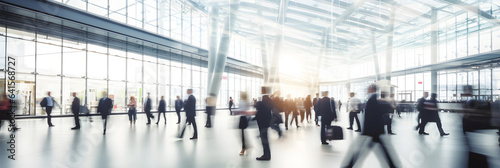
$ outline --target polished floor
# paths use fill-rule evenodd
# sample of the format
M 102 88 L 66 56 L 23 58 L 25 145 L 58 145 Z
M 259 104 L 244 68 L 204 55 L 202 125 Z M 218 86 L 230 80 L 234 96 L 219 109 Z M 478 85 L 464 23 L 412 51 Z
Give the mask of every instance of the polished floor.
M 22 130 L 15 132 L 15 160 L 8 159 L 8 143 L 10 134 L 7 130 L 7 123 L 3 124 L 0 130 L 0 168 L 19 167 L 27 168 L 46 167 L 50 168 L 63 167 L 97 167 L 101 168 L 110 167 L 120 168 L 125 167 L 157 167 L 188 168 L 192 167 L 207 168 L 274 168 L 339 167 L 354 139 L 359 138 L 359 133 L 344 129 L 344 140 L 336 141 L 330 141 L 330 145 L 321 145 L 319 138 L 319 128 L 312 123 L 303 122 L 298 129 L 294 126 L 285 132 L 280 140 L 276 132 L 270 131 L 272 161 L 258 161 L 254 159 L 262 154 L 262 150 L 257 129 L 251 125 L 246 134 L 251 147 L 246 155 L 242 156 L 237 155 L 241 148 L 240 131 L 236 128 L 238 117 L 230 116 L 228 111 L 217 111 L 214 121 L 214 127 L 209 129 L 204 127 L 205 115 L 202 111 L 198 113 L 197 119 L 199 134 L 199 140 L 189 140 L 192 134 L 192 128 L 188 127 L 185 137 L 181 139 L 177 137 L 180 127 L 176 123 L 176 116 L 172 113 L 167 114 L 167 125 L 163 124 L 163 117 L 160 124 L 145 125 L 146 119 L 144 114 L 139 114 L 136 125 L 130 125 L 126 115 L 111 116 L 106 135 L 102 135 L 102 120 L 98 117 L 93 117 L 93 123 L 86 117 L 81 117 L 82 128 L 78 130 L 70 130 L 74 125 L 73 118 L 53 118 L 54 127 L 48 128 L 45 119 L 24 119 L 16 121 Z M 452 135 L 445 137 L 440 137 L 434 123 L 428 123 L 427 130 L 431 135 L 419 136 L 413 128 L 416 124 L 416 114 L 409 113 L 393 120 L 393 130 L 398 135 L 384 135 L 384 139 L 388 142 L 392 155 L 397 157 L 401 167 L 447 167 L 454 168 L 467 167 L 467 150 L 464 140 L 465 136 L 461 132 L 460 125 L 461 118 L 460 114 L 440 113 L 443 123 L 443 128 Z M 490 167 L 500 167 L 500 149 L 498 145 L 495 130 L 488 130 L 470 134 L 474 151 L 487 155 Z M 387 167 L 384 161 L 378 161 L 377 147 L 373 150 L 362 152 L 368 154 L 363 162 L 358 162 L 356 166 L 369 168 L 382 167 Z M 337 124 L 344 128 L 348 125 L 347 116 L 343 109 Z

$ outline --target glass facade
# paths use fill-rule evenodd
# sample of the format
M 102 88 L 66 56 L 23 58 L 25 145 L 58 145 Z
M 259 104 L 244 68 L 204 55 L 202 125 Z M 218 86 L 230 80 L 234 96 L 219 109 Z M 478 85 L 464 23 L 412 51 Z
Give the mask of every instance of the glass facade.
M 126 112 L 126 106 L 130 96 L 138 97 L 138 111 L 142 111 L 145 96 L 149 93 L 153 103 L 153 110 L 156 110 L 157 103 L 161 96 L 165 96 L 167 103 L 167 110 L 174 110 L 173 106 L 176 96 L 186 99 L 186 89 L 192 88 L 197 99 L 197 108 L 204 110 L 207 82 L 206 58 L 191 53 L 165 48 L 160 50 L 161 46 L 156 49 L 148 48 L 146 42 L 130 43 L 120 46 L 115 46 L 111 42 L 95 43 L 89 39 L 82 38 L 76 40 L 70 36 L 56 36 L 35 31 L 12 28 L 5 24 L 0 27 L 0 57 L 6 61 L 9 56 L 16 60 L 16 100 L 19 104 L 16 115 L 45 115 L 45 111 L 41 108 L 39 104 L 49 91 L 61 108 L 54 108 L 52 115 L 70 115 L 71 93 L 76 92 L 81 101 L 92 113 L 96 113 L 97 101 L 105 90 L 114 101 L 113 113 Z M 246 70 L 224 72 L 218 105 L 221 109 L 226 107 L 231 95 L 238 103 L 240 91 L 247 91 L 251 99 L 260 96 L 259 88 L 263 85 L 262 76 L 256 75 L 257 71 L 250 73 Z M 5 79 L 5 62 L 1 61 L 1 77 Z M 171 52 L 165 54 L 165 49 Z M 6 81 L 2 80 L 3 85 Z

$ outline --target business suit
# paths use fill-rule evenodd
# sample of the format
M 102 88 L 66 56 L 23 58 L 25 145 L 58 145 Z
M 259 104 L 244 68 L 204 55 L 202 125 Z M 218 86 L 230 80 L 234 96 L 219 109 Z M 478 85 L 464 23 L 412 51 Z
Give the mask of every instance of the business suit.
M 372 92 L 369 98 L 366 103 L 365 110 L 365 117 L 362 132 L 361 134 L 372 138 L 369 143 L 369 148 L 373 147 L 373 143 L 379 143 L 388 162 L 388 164 L 391 168 L 396 167 L 393 158 L 390 157 L 388 150 L 384 142 L 380 137 L 381 134 L 384 134 L 384 117 L 383 119 L 384 112 L 383 105 L 381 105 L 377 99 L 377 94 Z M 352 156 L 346 157 L 348 161 L 347 165 L 343 167 L 353 167 L 358 157 L 360 152 L 363 149 L 359 149 L 361 150 L 356 151 Z
M 417 103 L 417 109 L 419 112 L 418 116 L 417 117 L 417 121 L 418 125 L 416 127 L 417 130 L 421 128 L 421 124 L 422 114 L 424 114 L 425 113 L 424 104 L 426 100 L 425 97 L 423 97 L 419 99 Z M 419 133 L 424 133 L 421 131 L 419 131 Z
M 424 102 L 424 107 L 425 113 L 421 115 L 421 121 L 422 119 L 420 126 L 420 134 L 425 134 L 425 127 L 428 122 L 436 122 L 436 124 L 441 136 L 448 135 L 448 134 L 444 132 L 442 126 L 440 118 L 438 112 L 437 103 L 437 99 L 436 101 L 435 97 L 431 97 L 431 99 L 427 101 Z
M 285 126 L 288 131 L 288 119 L 291 113 L 293 113 L 296 109 L 296 105 L 294 101 L 289 98 L 285 100 Z M 291 123 L 290 124 L 291 126 Z
M 319 116 L 320 116 L 322 115 L 318 112 L 319 111 L 315 109 L 317 108 L 314 108 L 315 112 L 315 120 L 314 120 L 317 126 L 318 124 L 318 120 Z M 311 105 L 315 106 L 320 99 L 321 98 L 317 97 L 313 99 L 313 104 Z
M 112 99 L 105 97 L 104 97 L 99 100 L 99 101 L 97 109 L 97 112 L 101 114 L 102 119 L 104 120 L 103 127 L 104 131 L 103 134 L 107 133 L 106 132 L 107 119 L 109 114 L 110 114 L 113 107 L 113 103 Z
M 305 118 L 308 123 L 311 118 L 311 111 L 312 103 L 310 98 L 306 98 L 304 102 L 305 112 L 306 110 L 306 114 Z
M 73 112 L 75 123 L 76 126 L 73 128 L 78 129 L 80 128 L 79 115 L 80 103 L 80 99 L 78 97 L 74 97 L 71 107 L 72 112 Z
M 166 105 L 165 100 L 160 100 L 158 108 L 158 120 L 156 124 L 158 124 L 159 123 L 161 114 L 163 113 L 164 118 L 165 122 L 166 125 L 166 118 L 165 114 L 166 110 Z
M 148 96 L 148 98 L 146 98 L 145 107 L 144 105 L 144 110 L 146 114 L 148 122 L 146 123 L 149 124 L 150 124 L 151 121 L 150 118 L 154 118 L 152 114 L 151 115 L 152 104 L 151 100 Z
M 184 105 L 183 101 L 179 99 L 180 100 L 175 100 L 175 108 L 178 119 L 177 125 L 178 124 L 180 123 L 180 112 Z
M 197 127 L 195 118 L 196 114 L 196 99 L 193 95 L 189 95 L 189 96 L 185 104 L 184 103 L 184 107 L 186 114 L 187 119 L 186 120 L 186 124 L 189 123 L 191 123 L 194 129 L 194 134 L 192 138 L 190 139 L 197 139 Z M 184 125 L 184 127 L 181 133 L 180 137 L 182 138 L 184 134 L 185 128 L 186 130 L 187 125 Z
M 335 103 L 329 98 L 328 97 L 324 97 L 318 101 L 316 105 L 317 106 L 317 110 L 322 114 L 321 121 L 320 137 L 322 144 L 327 144 L 325 135 L 327 127 L 330 126 L 332 121 L 337 118 L 336 111 Z
M 256 108 L 257 112 L 254 119 L 256 120 L 258 125 L 259 129 L 260 136 L 263 147 L 263 150 L 264 154 L 259 158 L 256 159 L 260 160 L 267 160 L 271 159 L 271 154 L 269 145 L 268 134 L 268 129 L 270 126 L 271 121 L 272 117 L 271 113 L 273 108 L 273 103 L 269 96 L 268 95 L 264 95 L 261 102 L 256 103 Z

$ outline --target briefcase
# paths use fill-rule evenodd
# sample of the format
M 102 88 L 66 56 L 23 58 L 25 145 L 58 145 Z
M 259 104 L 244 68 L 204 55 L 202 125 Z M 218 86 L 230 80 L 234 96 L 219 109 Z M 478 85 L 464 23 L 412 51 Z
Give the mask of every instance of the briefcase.
M 342 127 L 338 126 L 328 126 L 326 130 L 325 136 L 326 138 L 326 140 L 343 140 L 343 132 Z

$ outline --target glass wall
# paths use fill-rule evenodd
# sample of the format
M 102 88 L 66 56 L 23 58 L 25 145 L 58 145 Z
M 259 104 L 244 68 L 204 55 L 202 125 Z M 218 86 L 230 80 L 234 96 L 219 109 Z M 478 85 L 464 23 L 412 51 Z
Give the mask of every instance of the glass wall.
M 144 47 L 141 43 L 133 44 L 129 43 L 122 46 L 113 46 L 109 43 L 96 45 L 85 40 L 77 40 L 63 36 L 54 36 L 13 29 L 2 26 L 0 32 L 0 57 L 6 60 L 8 55 L 16 60 L 16 101 L 20 104 L 17 115 L 45 115 L 45 111 L 39 106 L 40 101 L 50 92 L 59 106 L 54 107 L 53 115 L 67 115 L 72 113 L 70 109 L 72 98 L 71 94 L 75 92 L 80 99 L 81 103 L 89 108 L 91 113 L 95 113 L 99 99 L 104 91 L 114 100 L 113 113 L 126 112 L 130 96 L 135 96 L 138 101 L 138 110 L 142 111 L 145 98 L 149 92 L 153 103 L 153 110 L 156 110 L 157 103 L 164 95 L 169 110 L 174 110 L 174 101 L 178 95 L 183 99 L 187 98 L 186 90 L 192 88 L 197 99 L 197 108 L 204 109 L 206 93 L 207 77 L 206 62 L 202 64 L 203 57 L 182 51 L 177 57 L 181 60 L 170 60 L 174 53 L 164 54 L 159 54 L 159 50 Z M 250 98 L 256 98 L 260 96 L 261 77 L 251 75 L 259 73 L 250 69 L 236 73 L 224 73 L 220 97 L 218 107 L 226 107 L 229 96 L 233 97 L 238 104 L 240 92 L 245 91 L 249 93 Z M 2 70 L 0 74 L 5 80 L 5 64 L 0 64 Z M 2 89 L 5 89 L 6 82 L 2 79 Z

